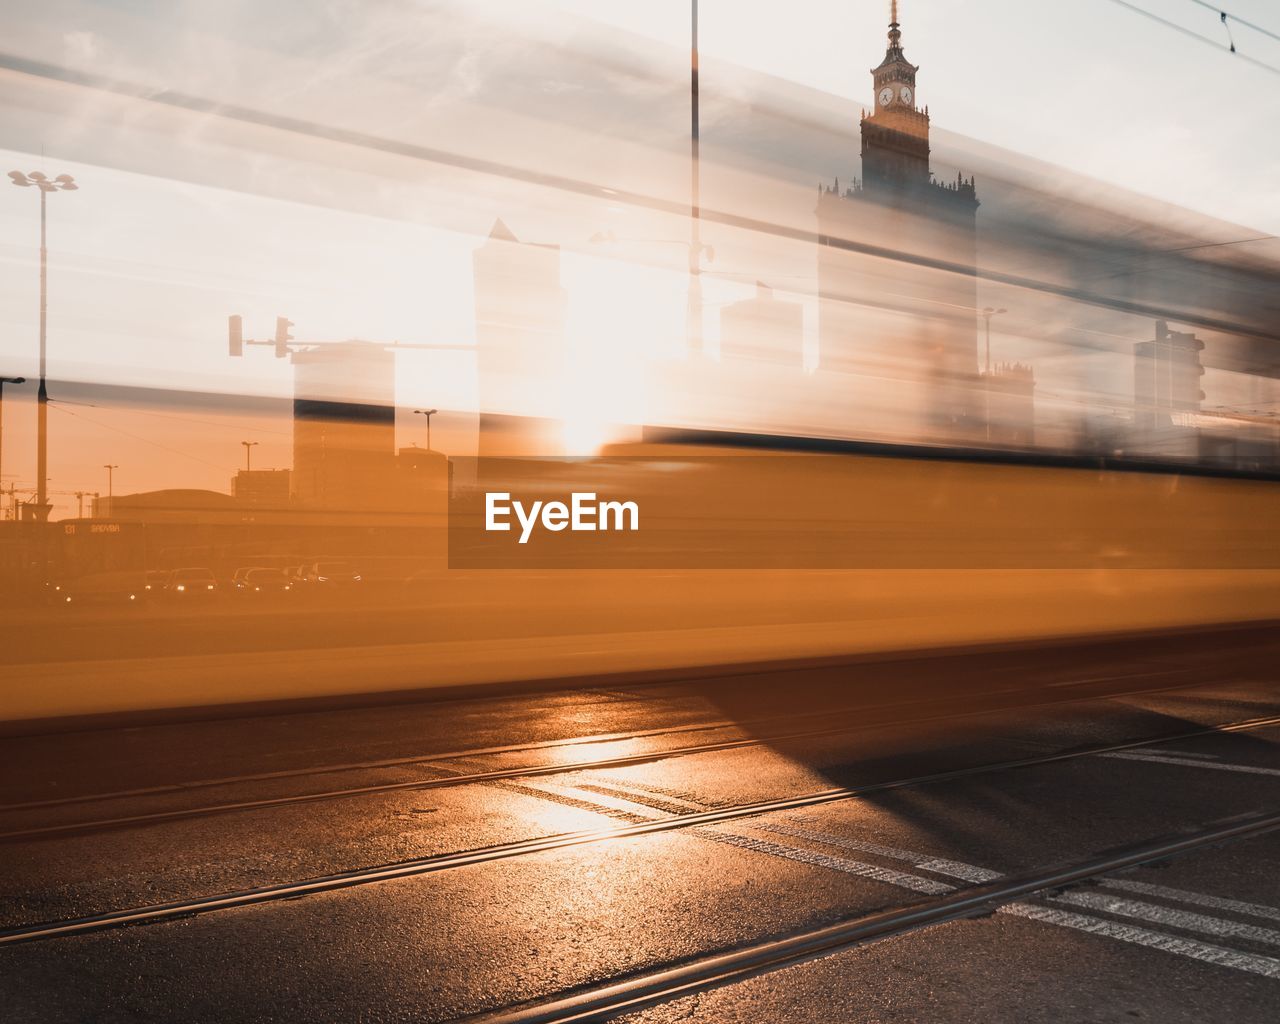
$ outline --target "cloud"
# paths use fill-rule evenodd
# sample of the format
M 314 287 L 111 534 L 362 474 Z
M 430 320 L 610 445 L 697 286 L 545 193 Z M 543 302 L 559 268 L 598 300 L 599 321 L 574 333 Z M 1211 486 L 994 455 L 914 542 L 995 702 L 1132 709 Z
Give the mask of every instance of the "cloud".
M 95 59 L 99 52 L 99 42 L 94 33 L 86 31 L 72 31 L 63 34 L 63 42 L 68 59 L 79 61 L 90 61 Z

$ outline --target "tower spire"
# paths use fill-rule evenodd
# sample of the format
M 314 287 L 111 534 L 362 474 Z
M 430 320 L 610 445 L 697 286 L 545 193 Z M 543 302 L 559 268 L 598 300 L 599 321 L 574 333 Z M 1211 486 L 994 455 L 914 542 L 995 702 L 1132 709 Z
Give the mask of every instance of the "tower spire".
M 891 0 L 891 15 L 888 36 L 891 48 L 898 48 L 901 34 L 899 29 L 898 8 L 897 0 Z

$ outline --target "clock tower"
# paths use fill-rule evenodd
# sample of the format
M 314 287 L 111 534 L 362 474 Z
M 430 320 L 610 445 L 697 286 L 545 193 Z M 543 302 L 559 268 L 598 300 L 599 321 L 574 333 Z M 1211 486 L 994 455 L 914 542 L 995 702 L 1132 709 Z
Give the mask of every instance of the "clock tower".
M 917 105 L 916 67 L 904 55 L 896 1 L 892 3 L 885 58 L 873 69 L 874 109 L 863 112 L 860 125 L 862 176 L 845 185 L 818 187 L 819 364 L 847 376 L 853 416 L 863 416 L 868 429 L 931 441 L 970 442 L 982 434 L 977 352 L 976 193 L 973 178 L 936 179 L 931 170 L 930 119 L 928 110 Z
M 901 35 L 896 0 L 892 3 L 887 50 L 881 64 L 872 70 L 874 91 L 874 112 L 864 116 L 861 123 L 863 180 L 868 187 L 929 183 L 929 114 L 916 107 L 916 74 L 919 69 L 905 58 L 901 44 Z

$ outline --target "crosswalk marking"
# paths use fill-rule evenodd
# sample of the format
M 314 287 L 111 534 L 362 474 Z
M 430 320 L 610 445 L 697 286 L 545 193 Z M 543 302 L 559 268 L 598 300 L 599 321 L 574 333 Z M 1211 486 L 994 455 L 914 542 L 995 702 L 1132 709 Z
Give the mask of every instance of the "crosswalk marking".
M 1203 934 L 1280 945 L 1280 930 L 1115 896 L 1095 890 L 1073 890 L 1044 898 L 1044 902 L 1017 902 L 998 907 L 995 912 L 1098 935 L 1257 975 L 1280 979 L 1280 959 L 1257 953 L 1244 952 L 1196 939 L 1062 908 L 1064 904 Z M 930 877 L 730 831 L 726 825 L 700 826 L 691 831 L 700 837 L 737 848 L 870 879 L 928 895 L 943 895 L 957 890 L 955 885 Z M 756 821 L 747 825 L 754 831 L 792 837 L 823 845 L 908 862 L 919 870 L 976 884 L 998 880 L 1003 874 L 981 866 L 870 842 L 809 827 L 812 819 L 800 818 L 800 823 Z M 1103 879 L 1098 885 L 1280 921 L 1280 909 L 1125 879 Z M 653 793 L 634 783 L 627 785 L 600 782 L 587 786 L 549 785 L 580 806 L 593 799 L 632 804 L 651 813 L 656 809 L 675 809 L 669 796 Z M 1163 757 L 1164 762 L 1233 770 L 1250 768 Z
M 1100 879 L 1101 886 L 1174 900 L 1252 916 L 1280 921 L 1280 909 L 1258 904 L 1123 878 Z
M 1280 931 L 1261 926 L 1242 923 L 1140 901 L 1131 900 L 1101 892 L 1085 890 L 1067 892 L 1047 899 L 1054 904 L 1065 903 L 1115 914 L 1119 916 L 1139 918 L 1152 922 L 1225 938 L 1238 938 L 1271 945 L 1280 945 Z
M 1273 978 L 1280 978 L 1280 960 L 1265 956 L 1240 952 L 1206 943 L 1109 920 L 1032 904 L 1021 903 L 999 908 L 1000 912 L 1116 939 L 1214 964 Z

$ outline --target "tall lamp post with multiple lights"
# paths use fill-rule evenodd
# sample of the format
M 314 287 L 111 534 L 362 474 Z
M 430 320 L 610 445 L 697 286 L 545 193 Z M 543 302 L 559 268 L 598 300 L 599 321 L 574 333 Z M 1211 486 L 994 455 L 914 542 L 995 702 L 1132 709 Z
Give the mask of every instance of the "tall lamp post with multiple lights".
M 244 446 L 246 454 L 246 474 L 251 471 L 251 448 L 258 445 L 260 442 L 252 441 L 241 441 L 242 446 Z
M 107 469 L 108 473 L 108 506 L 109 514 L 113 514 L 113 470 L 120 467 L 115 464 L 104 464 L 103 468 Z
M 14 185 L 22 187 L 36 187 L 40 195 L 40 301 L 39 324 L 39 380 L 37 398 L 37 486 L 36 519 L 41 522 L 47 522 L 50 509 L 47 499 L 47 409 L 46 362 L 47 284 L 46 203 L 48 193 L 63 191 L 76 191 L 78 187 L 71 175 L 63 174 L 51 179 L 42 172 L 34 171 L 27 174 L 15 170 L 8 173 Z
M 425 410 L 421 409 L 415 409 L 413 414 L 420 414 L 426 416 L 427 430 L 427 449 L 432 451 L 431 438 L 431 417 L 440 411 L 434 408 Z

